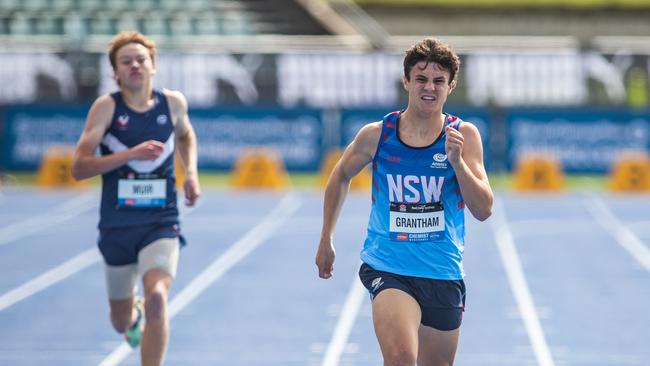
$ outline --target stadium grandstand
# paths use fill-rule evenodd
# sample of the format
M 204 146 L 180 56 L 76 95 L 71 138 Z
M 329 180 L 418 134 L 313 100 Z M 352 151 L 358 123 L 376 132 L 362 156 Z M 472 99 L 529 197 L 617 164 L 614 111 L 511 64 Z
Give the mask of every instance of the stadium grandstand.
M 450 98 L 451 105 L 478 110 L 486 130 L 495 138 L 491 168 L 502 169 L 512 166 L 507 149 L 501 144 L 508 136 L 505 128 L 511 108 L 621 108 L 638 114 L 649 106 L 650 34 L 650 4 L 644 1 L 624 0 L 545 0 L 535 1 L 489 0 L 430 1 L 420 0 L 112 0 L 0 0 L 0 82 L 13 87 L 0 89 L 0 105 L 13 111 L 12 106 L 30 104 L 85 105 L 101 94 L 115 90 L 105 52 L 110 37 L 120 30 L 138 30 L 156 40 L 159 50 L 157 83 L 184 92 L 193 108 L 243 107 L 314 108 L 329 116 L 346 115 L 346 109 L 388 109 L 402 106 L 405 98 L 400 81 L 402 52 L 416 40 L 433 35 L 454 46 L 462 60 L 460 83 Z M 350 136 L 342 122 L 328 122 L 319 143 L 323 149 L 349 141 Z M 35 154 L 26 166 L 5 154 L 4 168 L 34 166 Z M 645 124 L 641 124 L 638 144 L 644 144 Z M 315 161 L 305 166 L 317 167 Z M 378 119 L 375 111 L 369 118 Z M 33 147 L 25 151 L 42 151 Z
M 592 58 L 593 53 L 601 55 L 648 55 L 650 40 L 650 5 L 642 1 L 559 1 L 465 0 L 452 2 L 416 0 L 397 1 L 379 0 L 279 0 L 273 1 L 249 0 L 1 0 L 0 5 L 0 44 L 7 57 L 18 51 L 24 58 L 26 52 L 54 52 L 64 58 L 74 58 L 78 62 L 103 52 L 110 37 L 121 30 L 137 30 L 155 38 L 160 48 L 172 52 L 223 54 L 271 54 L 280 57 L 288 52 L 355 53 L 370 55 L 377 52 L 399 54 L 415 40 L 431 34 L 440 37 L 455 47 L 460 53 L 537 51 L 548 54 L 573 53 L 580 57 Z M 548 96 L 534 94 L 532 100 L 524 94 L 522 104 L 554 104 L 562 101 L 571 104 L 596 102 L 600 104 L 623 104 L 620 85 L 614 85 L 610 91 L 599 90 L 596 84 L 593 95 L 581 91 L 566 100 L 560 93 L 556 99 L 547 102 Z M 541 68 L 549 62 L 560 62 L 570 68 L 576 57 L 564 56 L 551 61 L 541 59 L 536 66 L 522 59 L 530 70 Z M 92 70 L 84 67 L 85 73 L 76 77 L 79 90 L 86 90 L 82 77 L 92 78 Z M 5 78 L 13 74 L 10 58 L 0 57 L 7 67 L 3 67 Z M 75 95 L 63 92 L 63 101 L 75 101 Z M 97 95 L 78 95 L 83 101 Z M 479 97 L 479 104 L 494 97 Z M 586 72 L 596 63 L 587 61 Z M 0 102 L 11 102 L 11 98 L 0 98 Z M 602 98 L 602 93 L 610 93 L 609 97 Z M 519 104 L 516 99 L 506 104 Z M 53 93 L 43 92 L 45 98 Z M 100 69 L 96 64 L 90 69 Z M 29 101 L 19 97 L 17 101 Z
M 467 40 L 470 48 L 477 36 L 542 36 L 571 37 L 590 46 L 595 37 L 602 46 L 615 47 L 641 45 L 650 32 L 650 24 L 646 21 L 650 13 L 650 5 L 643 1 L 556 1 L 464 0 L 460 1 L 424 0 L 391 1 L 387 0 L 334 0 L 327 1 L 293 0 L 140 0 L 1 0 L 0 34 L 4 43 L 14 41 L 38 44 L 39 39 L 50 45 L 66 44 L 71 40 L 84 40 L 92 45 L 93 38 L 111 36 L 122 29 L 135 29 L 164 41 L 168 38 L 212 37 L 211 41 L 220 44 L 223 38 L 238 36 L 281 35 L 294 36 L 366 36 L 377 47 L 395 44 L 394 37 L 429 35 L 459 36 Z M 629 43 L 607 42 L 607 37 L 626 37 Z M 285 47 L 293 44 L 294 40 L 278 46 Z M 310 48 L 319 48 L 319 43 L 315 41 Z M 364 46 L 364 42 L 357 42 L 356 46 Z

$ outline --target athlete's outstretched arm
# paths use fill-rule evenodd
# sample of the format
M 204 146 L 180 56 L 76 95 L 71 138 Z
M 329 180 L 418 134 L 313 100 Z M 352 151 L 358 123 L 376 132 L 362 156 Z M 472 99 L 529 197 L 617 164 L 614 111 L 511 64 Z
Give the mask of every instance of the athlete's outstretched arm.
M 73 177 L 78 180 L 84 179 L 108 172 L 121 166 L 132 160 L 155 160 L 163 151 L 164 144 L 158 141 L 152 140 L 146 141 L 136 146 L 129 149 L 104 156 L 97 156 L 95 152 L 110 125 L 115 106 L 114 100 L 108 95 L 104 95 L 96 100 L 89 111 L 84 129 L 77 144 L 73 159 L 72 172 Z
M 455 172 L 465 204 L 474 217 L 481 221 L 485 220 L 490 216 L 493 202 L 493 195 L 483 163 L 483 154 L 480 134 L 477 128 L 473 125 L 469 123 L 462 123 L 459 131 L 450 127 L 446 127 L 447 138 L 445 147 L 448 158 Z
M 369 163 L 373 160 L 381 132 L 381 121 L 365 125 L 359 132 L 352 143 L 346 148 L 341 158 L 332 171 L 325 189 L 324 198 L 322 231 L 315 261 L 319 271 L 319 277 L 327 279 L 332 276 L 335 253 L 333 242 L 333 233 L 341 208 L 349 190 L 350 181 L 355 176 Z
M 167 96 L 170 104 L 176 137 L 177 149 L 185 170 L 184 194 L 186 206 L 193 206 L 201 193 L 198 176 L 197 160 L 197 142 L 196 135 L 189 119 L 187 100 L 181 92 L 165 90 Z

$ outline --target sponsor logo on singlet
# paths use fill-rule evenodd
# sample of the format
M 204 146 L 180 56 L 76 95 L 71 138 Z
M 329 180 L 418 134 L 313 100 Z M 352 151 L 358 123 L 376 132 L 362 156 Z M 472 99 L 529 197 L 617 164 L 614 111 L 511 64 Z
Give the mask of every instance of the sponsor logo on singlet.
M 433 155 L 433 159 L 432 163 L 430 167 L 433 168 L 442 169 L 446 169 L 447 167 L 447 158 L 446 154 L 441 153 L 437 153 Z
M 125 114 L 118 116 L 116 122 L 118 129 L 122 130 L 126 130 L 128 127 L 129 119 L 130 119 L 129 115 Z

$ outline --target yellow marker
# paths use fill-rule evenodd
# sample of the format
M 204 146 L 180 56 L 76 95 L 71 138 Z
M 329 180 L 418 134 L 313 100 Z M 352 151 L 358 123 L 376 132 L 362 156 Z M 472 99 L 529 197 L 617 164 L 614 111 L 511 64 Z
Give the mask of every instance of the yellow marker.
M 253 188 L 282 189 L 290 186 L 290 179 L 280 156 L 276 151 L 269 149 L 258 148 L 246 150 L 240 153 L 235 164 L 232 176 L 232 186 L 236 188 Z
M 83 188 L 89 185 L 88 180 L 77 181 L 73 177 L 71 172 L 74 153 L 74 146 L 52 146 L 46 150 L 39 167 L 37 177 L 37 185 L 41 187 L 50 188 L 66 187 L 75 188 Z
M 646 153 L 642 152 L 636 153 L 624 153 L 619 156 L 614 164 L 610 173 L 608 187 L 611 191 L 628 192 L 650 192 L 650 159 Z
M 520 159 L 517 165 L 515 173 L 515 188 L 520 191 L 559 191 L 564 189 L 565 185 L 565 178 L 560 163 L 549 154 L 538 153 L 536 154 L 530 154 Z

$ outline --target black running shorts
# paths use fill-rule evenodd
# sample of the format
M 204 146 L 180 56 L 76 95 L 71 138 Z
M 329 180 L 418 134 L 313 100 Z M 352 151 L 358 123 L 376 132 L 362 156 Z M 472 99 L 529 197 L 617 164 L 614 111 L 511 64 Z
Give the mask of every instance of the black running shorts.
M 373 299 L 382 291 L 389 288 L 398 289 L 412 296 L 420 306 L 422 313 L 421 324 L 440 330 L 446 331 L 457 329 L 461 324 L 464 309 L 466 288 L 463 280 L 441 280 L 399 275 L 387 272 L 378 271 L 363 262 L 359 272 L 359 276 L 363 284 L 368 290 Z
M 136 263 L 138 252 L 147 245 L 161 238 L 179 238 L 181 246 L 185 245 L 185 240 L 180 234 L 179 225 L 174 223 L 151 224 L 125 227 L 100 229 L 98 244 L 100 251 L 106 263 L 112 266 L 118 266 Z

